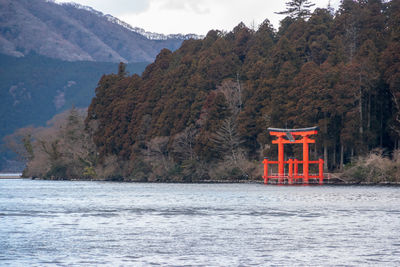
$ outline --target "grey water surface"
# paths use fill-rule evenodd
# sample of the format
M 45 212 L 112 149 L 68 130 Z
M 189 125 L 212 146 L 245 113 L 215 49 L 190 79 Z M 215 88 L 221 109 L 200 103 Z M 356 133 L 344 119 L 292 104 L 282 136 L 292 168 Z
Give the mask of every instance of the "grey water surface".
M 294 266 L 299 265 L 312 266 L 361 265 L 400 266 L 400 187 L 361 187 L 353 186 L 343 187 L 321 186 L 267 186 L 260 184 L 162 184 L 26 180 L 0 180 L 0 266 L 162 266 L 267 266 L 271 265 Z

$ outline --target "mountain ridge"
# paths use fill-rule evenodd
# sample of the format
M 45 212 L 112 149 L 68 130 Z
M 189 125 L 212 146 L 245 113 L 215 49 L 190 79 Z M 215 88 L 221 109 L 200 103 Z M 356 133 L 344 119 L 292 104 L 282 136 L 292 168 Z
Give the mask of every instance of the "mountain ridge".
M 127 23 L 109 14 L 105 14 L 92 8 L 92 7 L 79 4 L 74 2 L 60 3 L 54 0 L 48 0 L 46 1 L 62 5 L 68 5 L 91 12 L 101 17 L 104 17 L 111 22 L 115 23 L 129 30 L 140 34 L 150 40 L 157 40 L 180 39 L 184 40 L 191 39 L 201 39 L 205 37 L 202 35 L 198 35 L 193 33 L 185 34 L 166 34 L 150 32 L 142 28 L 138 27 L 134 27 Z
M 162 48 L 173 50 L 177 49 L 184 40 L 191 38 L 201 38 L 201 36 L 193 35 L 166 35 L 147 32 L 140 28 L 132 26 L 110 15 L 106 15 L 89 7 L 73 3 L 64 3 L 60 4 L 54 1 L 36 0 L 0 0 L 0 53 L 17 57 L 25 56 L 31 51 L 44 56 L 69 61 L 131 62 L 151 62 Z

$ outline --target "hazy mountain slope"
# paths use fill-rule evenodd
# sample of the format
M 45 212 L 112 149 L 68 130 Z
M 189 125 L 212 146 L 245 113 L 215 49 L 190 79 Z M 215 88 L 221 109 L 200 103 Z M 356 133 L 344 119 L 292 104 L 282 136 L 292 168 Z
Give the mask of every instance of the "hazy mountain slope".
M 80 60 L 110 62 L 148 62 L 153 60 L 159 51 L 163 48 L 174 50 L 178 48 L 185 36 L 177 36 L 163 40 L 151 40 L 127 27 L 121 22 L 109 15 L 105 16 L 100 12 L 73 4 L 59 4 L 42 0 L 0 0 L 0 53 L 15 56 L 23 56 L 32 51 L 38 54 L 54 58 L 70 61 Z
M 13 162 L 8 160 L 13 157 L 11 154 L 2 152 L 1 145 L 3 137 L 15 131 L 16 129 L 30 125 L 40 126 L 44 126 L 48 120 L 58 113 L 69 108 L 73 105 L 79 107 L 87 107 L 94 95 L 94 89 L 100 77 L 104 74 L 117 72 L 118 64 L 109 62 L 92 62 L 88 61 L 72 62 L 68 62 L 44 57 L 39 55 L 30 54 L 22 58 L 0 55 L 0 98 L 1 102 L 0 109 L 0 170 L 5 169 L 14 171 L 18 169 L 13 168 Z M 129 63 L 127 67 L 128 72 L 140 74 L 148 63 Z
M 0 97 L 1 101 L 0 110 L 0 136 L 10 133 L 15 129 L 31 124 L 42 125 L 55 114 L 74 105 L 78 107 L 87 107 L 94 95 L 94 89 L 100 77 L 104 74 L 116 72 L 118 67 L 117 63 L 83 62 L 67 62 L 32 54 L 22 58 L 17 58 L 8 56 L 0 55 Z M 141 73 L 148 63 L 133 63 L 128 65 L 128 70 L 132 73 Z

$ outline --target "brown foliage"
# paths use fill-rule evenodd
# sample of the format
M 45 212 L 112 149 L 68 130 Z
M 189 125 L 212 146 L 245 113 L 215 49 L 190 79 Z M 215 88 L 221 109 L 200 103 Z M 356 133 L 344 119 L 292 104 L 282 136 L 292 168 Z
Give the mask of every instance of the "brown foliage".
M 400 151 L 396 150 L 393 152 L 392 159 L 387 156 L 383 155 L 382 150 L 377 149 L 371 152 L 366 156 L 357 158 L 359 159 L 356 162 L 346 170 L 342 176 L 349 182 L 365 183 L 369 184 L 374 183 L 400 183 Z
M 96 148 L 89 134 L 85 129 L 84 120 L 86 116 L 86 112 L 74 108 L 61 114 L 56 115 L 53 119 L 49 121 L 49 127 L 42 127 L 26 130 L 19 130 L 13 135 L 19 137 L 23 133 L 27 134 L 23 139 L 23 143 L 19 144 L 21 153 L 28 160 L 24 175 L 27 176 L 56 179 L 87 178 L 95 178 L 93 169 L 97 160 Z
M 316 9 L 308 20 L 285 17 L 278 32 L 274 31 L 267 20 L 255 31 L 247 28 L 244 24 L 240 24 L 231 32 L 210 31 L 203 40 L 188 40 L 176 51 L 163 50 L 152 64 L 148 66 L 142 76 L 106 75 L 100 81 L 88 113 L 86 124 L 96 121 L 97 127 L 93 135 L 101 159 L 114 155 L 131 167 L 138 158 L 147 163 L 140 165 L 145 169 L 151 164 L 153 178 L 168 174 L 186 177 L 195 169 L 193 162 L 198 162 L 201 170 L 204 162 L 217 165 L 229 155 L 235 166 L 241 164 L 236 151 L 243 151 L 247 158 L 259 160 L 262 153 L 275 153 L 266 147 L 270 140 L 266 127 L 303 127 L 319 125 L 321 129 L 314 154 L 329 156 L 328 167 L 334 170 L 342 158 L 345 164 L 355 155 L 363 155 L 373 148 L 384 147 L 391 150 L 400 142 L 399 97 L 397 86 L 399 49 L 398 5 L 395 0 L 385 4 L 380 1 L 343 1 L 335 17 L 328 9 Z M 161 149 L 151 162 L 145 151 L 155 146 Z M 225 138 L 231 128 L 231 141 Z

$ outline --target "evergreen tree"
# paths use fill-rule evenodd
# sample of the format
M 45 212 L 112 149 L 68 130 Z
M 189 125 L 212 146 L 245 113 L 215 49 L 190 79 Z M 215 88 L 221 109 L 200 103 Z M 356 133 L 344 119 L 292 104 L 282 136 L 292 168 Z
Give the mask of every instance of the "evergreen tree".
M 293 1 L 286 2 L 286 10 L 284 11 L 279 12 L 275 12 L 276 14 L 287 15 L 288 15 L 293 18 L 307 18 L 311 16 L 311 13 L 310 8 L 314 6 L 315 4 L 307 0 L 291 0 Z

